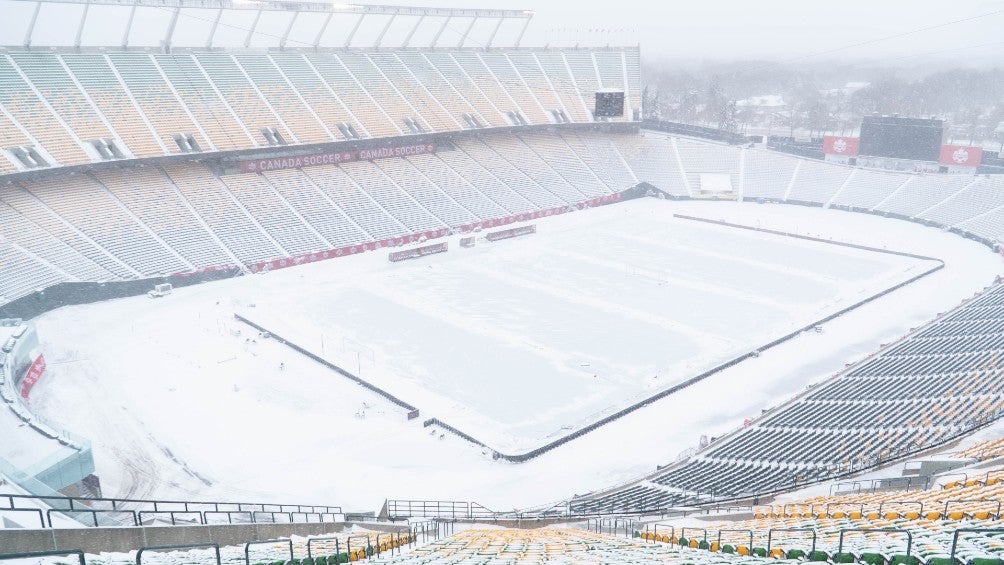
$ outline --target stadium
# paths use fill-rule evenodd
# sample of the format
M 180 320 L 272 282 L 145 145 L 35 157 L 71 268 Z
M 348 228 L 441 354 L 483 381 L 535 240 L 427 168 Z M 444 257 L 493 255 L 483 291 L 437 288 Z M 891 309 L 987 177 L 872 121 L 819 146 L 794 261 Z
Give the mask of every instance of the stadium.
M 399 563 L 655 563 L 752 565 L 778 559 L 875 565 L 1001 565 L 1004 474 L 1004 164 L 999 153 L 947 141 L 942 120 L 864 115 L 859 134 L 821 136 L 809 149 L 647 116 L 640 46 L 523 46 L 534 11 L 223 0 L 0 0 L 0 268 L 0 563 L 219 563 L 326 565 L 352 561 Z

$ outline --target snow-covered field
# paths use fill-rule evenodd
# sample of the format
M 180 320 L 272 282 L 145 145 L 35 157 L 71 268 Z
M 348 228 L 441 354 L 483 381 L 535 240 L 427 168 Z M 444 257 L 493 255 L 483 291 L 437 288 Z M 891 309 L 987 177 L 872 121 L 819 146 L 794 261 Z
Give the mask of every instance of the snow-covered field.
M 133 298 L 51 312 L 37 321 L 49 371 L 33 392 L 33 408 L 93 441 L 97 470 L 108 496 L 161 496 L 339 504 L 351 509 L 376 509 L 385 497 L 476 500 L 498 510 L 544 503 L 624 481 L 669 461 L 704 435 L 718 435 L 857 358 L 954 305 L 1003 271 L 1001 258 L 974 242 L 910 223 L 824 209 L 732 203 L 669 202 L 646 199 L 539 221 L 537 235 L 460 250 L 453 240 L 449 254 L 389 265 L 384 251 L 178 290 L 166 299 Z M 827 324 L 822 334 L 808 333 L 522 465 L 504 464 L 457 438 L 422 427 L 421 421 L 434 415 L 503 449 L 525 448 L 682 379 L 928 269 L 930 262 L 673 219 L 674 211 L 943 258 L 947 268 Z M 422 419 L 408 422 L 403 410 L 232 319 L 237 311 L 389 390 L 422 409 Z
M 239 299 L 240 314 L 340 365 L 505 453 L 526 451 L 730 359 L 934 267 L 937 263 L 673 218 L 672 207 L 646 200 L 539 223 L 537 236 L 480 245 L 472 250 L 455 248 L 449 255 L 392 265 L 378 257 L 353 265 L 352 274 L 327 266 L 262 279 Z

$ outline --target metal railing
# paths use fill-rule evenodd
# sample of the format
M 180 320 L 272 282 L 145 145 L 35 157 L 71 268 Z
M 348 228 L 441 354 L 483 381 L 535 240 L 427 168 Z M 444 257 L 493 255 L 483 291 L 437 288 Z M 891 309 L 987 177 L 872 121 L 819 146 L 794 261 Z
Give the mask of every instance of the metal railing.
M 43 513 L 36 506 L 40 504 L 48 507 L 42 527 L 54 528 L 52 513 L 59 513 L 71 517 L 76 514 L 90 515 L 92 525 L 97 526 L 102 525 L 97 516 L 123 516 L 132 518 L 123 524 L 116 520 L 111 522 L 115 525 L 142 525 L 147 518 L 166 517 L 173 526 L 178 523 L 206 525 L 212 523 L 225 523 L 211 521 L 210 516 L 226 516 L 226 523 L 234 523 L 234 516 L 247 516 L 246 523 L 323 523 L 336 521 L 343 513 L 341 506 L 235 502 L 165 500 L 151 499 L 100 498 L 57 496 L 44 496 L 4 493 L 0 495 L 0 512 L 28 512 Z M 286 516 L 285 522 L 278 522 L 275 516 Z
M 386 516 L 391 519 L 400 518 L 438 518 L 454 520 L 459 519 L 471 519 L 498 518 L 505 515 L 492 511 L 478 503 L 465 501 L 423 500 L 386 500 Z

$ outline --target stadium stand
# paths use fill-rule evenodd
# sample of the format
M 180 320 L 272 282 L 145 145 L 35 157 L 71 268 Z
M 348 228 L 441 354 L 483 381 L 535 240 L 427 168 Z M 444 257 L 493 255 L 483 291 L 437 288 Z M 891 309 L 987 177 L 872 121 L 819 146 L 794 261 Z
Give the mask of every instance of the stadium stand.
M 1004 456 L 1004 438 L 997 438 L 983 441 L 955 453 L 956 456 L 962 458 L 975 458 L 981 460 L 993 459 Z M 989 477 L 987 482 L 989 485 Z
M 454 137 L 433 154 L 257 173 L 234 174 L 213 163 L 180 162 L 99 168 L 90 173 L 53 174 L 0 188 L 0 212 L 14 228 L 6 237 L 33 261 L 18 263 L 39 272 L 28 277 L 47 282 L 127 279 L 198 271 L 227 265 L 238 266 L 444 228 L 456 229 L 474 222 L 567 205 L 627 189 L 644 181 L 678 198 L 700 190 L 701 173 L 726 174 L 745 199 L 765 199 L 847 207 L 897 215 L 919 214 L 916 220 L 952 228 L 994 242 L 1004 235 L 999 219 L 1004 215 L 1000 178 L 882 173 L 812 162 L 750 149 L 742 150 L 659 134 L 635 135 L 572 130 L 556 132 L 541 131 Z M 31 293 L 35 288 L 22 286 L 4 295 L 4 302 Z M 102 214 L 81 214 L 82 201 L 101 210 Z
M 999 379 L 999 359 L 1004 346 L 1004 286 L 996 287 L 804 394 L 765 414 L 750 426 L 717 441 L 691 459 L 659 471 L 642 481 L 609 491 L 572 500 L 570 508 L 575 513 L 640 511 L 701 500 L 701 496 L 722 499 L 750 497 L 836 476 L 930 448 L 998 417 L 1004 409 L 1004 386 Z
M 726 556 L 745 555 L 806 561 L 853 562 L 880 564 L 916 562 L 931 565 L 950 564 L 953 556 L 961 563 L 997 563 L 1002 546 L 1000 542 L 1001 529 L 994 526 L 1000 511 L 1001 480 L 998 471 L 987 473 L 983 478 L 938 486 L 931 490 L 913 491 L 874 492 L 812 497 L 775 505 L 754 507 L 754 517 L 698 527 L 678 530 L 671 526 L 649 524 L 638 533 L 642 539 L 706 549 Z M 690 539 L 685 538 L 688 531 L 698 534 Z
M 31 147 L 37 151 L 43 166 L 68 165 L 136 157 L 310 143 L 511 126 L 594 121 L 588 110 L 593 90 L 579 90 L 576 81 L 585 81 L 590 89 L 598 88 L 597 76 L 605 76 L 607 84 L 622 88 L 626 77 L 637 77 L 638 54 L 606 49 L 595 60 L 591 51 L 572 51 L 570 67 L 562 52 L 495 51 L 488 53 L 461 50 L 450 53 L 343 52 L 339 53 L 234 53 L 220 52 L 166 53 L 114 52 L 106 54 L 12 50 L 0 58 L 3 116 L 13 127 L 5 128 L 4 147 Z M 633 79 L 628 85 L 628 99 L 638 106 L 639 83 Z M 18 169 L 17 163 L 3 161 L 0 173 Z M 195 144 L 178 142 L 178 136 L 191 138 Z
M 180 196 L 186 200 L 193 209 L 198 210 L 199 215 L 224 246 L 242 262 L 251 262 L 264 255 L 281 256 L 283 252 L 279 245 L 267 235 L 259 224 L 224 187 L 217 177 L 204 166 L 176 164 L 163 166 L 165 174 L 177 189 Z
M 430 543 L 402 556 L 382 559 L 384 563 L 406 564 L 433 563 L 439 564 L 484 563 L 541 563 L 548 562 L 571 563 L 687 563 L 702 564 L 722 561 L 720 557 L 713 554 L 663 543 L 647 543 L 639 538 L 625 538 L 573 529 L 556 529 L 547 528 L 534 530 L 468 530 Z M 743 564 L 765 561 L 754 559 L 734 560 Z
M 1004 206 L 1004 179 L 997 176 L 992 177 L 988 175 L 984 177 L 978 177 L 961 191 L 951 196 L 940 204 L 921 213 L 918 217 L 943 226 L 956 226 L 967 219 L 975 217 L 988 211 Z
M 807 160 L 801 160 L 789 186 L 785 199 L 791 201 L 824 204 L 830 201 L 839 190 L 847 184 L 853 182 L 852 175 L 856 172 L 855 170 Z
M 617 140 L 618 149 L 628 165 L 639 179 L 651 184 L 673 196 L 682 197 L 690 196 L 691 192 L 679 164 L 673 139 L 656 135 L 646 135 L 637 137 L 626 137 Z
M 729 175 L 731 187 L 736 191 L 742 183 L 740 165 L 742 154 L 740 149 L 729 146 L 721 146 L 680 138 L 675 141 L 676 149 L 678 153 L 682 170 L 686 173 L 687 183 L 693 195 L 699 194 L 702 189 L 702 174 L 722 174 Z
M 762 199 L 774 201 L 780 201 L 784 199 L 796 169 L 802 161 L 791 157 L 764 151 L 748 151 L 746 163 L 746 177 L 744 185 L 743 198 L 751 200 Z
M 837 193 L 831 201 L 831 205 L 838 205 L 854 209 L 869 210 L 875 209 L 878 205 L 900 189 L 906 189 L 907 185 L 913 180 L 914 176 L 858 169 L 853 172 L 853 182 L 849 182 L 844 188 Z
M 124 93 L 134 105 L 138 114 L 155 133 L 169 155 L 183 152 L 172 136 L 183 132 L 192 136 L 198 146 L 206 150 L 219 150 L 232 149 L 236 146 L 223 131 L 216 139 L 224 145 L 217 145 L 211 142 L 206 131 L 198 123 L 196 115 L 186 106 L 178 89 L 174 88 L 168 80 L 165 69 L 173 69 L 174 65 L 160 66 L 152 55 L 128 53 L 110 53 L 103 56 L 110 72 L 115 75 Z M 202 106 L 198 103 L 194 109 L 197 113 Z M 215 124 L 211 122 L 206 125 L 211 128 Z M 198 101 L 194 96 L 188 101 Z
M 903 190 L 899 190 L 890 195 L 887 199 L 876 205 L 876 209 L 901 216 L 910 217 L 916 216 L 941 203 L 973 182 L 973 178 L 968 176 L 944 177 L 918 175 Z

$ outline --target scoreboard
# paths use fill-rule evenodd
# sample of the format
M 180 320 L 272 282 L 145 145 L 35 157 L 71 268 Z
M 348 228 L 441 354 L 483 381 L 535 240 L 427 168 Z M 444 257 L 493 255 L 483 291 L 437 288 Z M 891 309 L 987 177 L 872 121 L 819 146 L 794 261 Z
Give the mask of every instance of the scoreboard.
M 595 93 L 595 102 L 594 115 L 597 117 L 620 117 L 624 115 L 624 104 L 625 96 L 624 91 L 608 90 L 600 90 Z
M 938 161 L 942 145 L 944 125 L 942 120 L 907 118 L 883 116 L 865 116 L 862 121 L 859 152 L 860 155 L 924 161 Z

